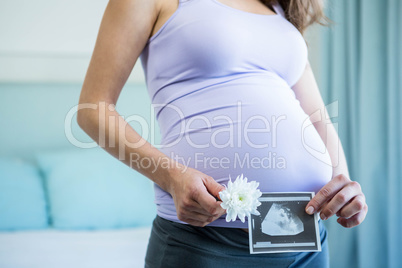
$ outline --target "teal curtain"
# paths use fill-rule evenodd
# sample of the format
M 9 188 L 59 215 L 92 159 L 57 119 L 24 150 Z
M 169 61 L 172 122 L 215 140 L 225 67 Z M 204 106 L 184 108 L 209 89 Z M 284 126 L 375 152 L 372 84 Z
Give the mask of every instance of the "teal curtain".
M 401 127 L 402 109 L 402 51 L 402 0 L 331 0 L 326 2 L 326 15 L 335 23 L 330 27 L 322 27 L 322 42 L 321 67 L 319 79 L 319 85 L 326 104 L 338 101 L 338 116 L 332 120 L 338 125 L 338 130 L 346 155 L 352 180 L 359 181 L 366 196 L 369 209 L 367 217 L 361 225 L 350 229 L 343 228 L 332 218 L 326 224 L 329 231 L 329 240 L 331 267 L 379 267 L 402 267 L 402 158 L 402 131 Z

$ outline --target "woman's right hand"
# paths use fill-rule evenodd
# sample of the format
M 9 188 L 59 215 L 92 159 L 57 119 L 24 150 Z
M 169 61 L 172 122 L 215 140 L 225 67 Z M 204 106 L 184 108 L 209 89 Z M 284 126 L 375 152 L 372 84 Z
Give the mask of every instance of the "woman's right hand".
M 225 189 L 225 187 L 217 182 L 210 176 L 190 167 L 185 167 L 180 169 L 176 169 L 170 176 L 168 192 L 172 195 L 176 209 L 178 219 L 195 226 L 203 227 L 225 214 L 226 210 L 219 205 L 223 202 L 219 200 L 219 192 Z
M 110 109 L 110 104 L 116 105 L 120 93 L 136 62 L 152 34 L 157 32 L 156 23 L 164 6 L 163 1 L 145 0 L 128 1 L 109 1 L 102 19 L 95 46 L 82 88 L 79 101 L 80 105 L 77 114 L 77 122 L 82 129 L 103 148 L 115 157 L 161 186 L 165 191 L 168 187 L 175 203 L 179 219 L 192 225 L 204 226 L 217 218 L 225 212 L 219 203 L 210 193 L 218 197 L 218 192 L 224 187 L 217 183 L 210 177 L 194 169 L 186 168 L 165 179 L 166 170 L 162 168 L 158 170 L 153 161 L 148 167 L 134 164 L 131 158 L 132 154 L 139 155 L 138 159 L 147 158 L 152 160 L 158 160 L 166 157 L 131 127 L 115 109 Z M 105 120 L 101 123 L 100 118 L 101 114 Z M 96 108 L 93 108 L 87 104 L 95 105 Z M 155 168 L 159 171 L 154 173 Z M 105 109 L 100 107 L 109 107 Z

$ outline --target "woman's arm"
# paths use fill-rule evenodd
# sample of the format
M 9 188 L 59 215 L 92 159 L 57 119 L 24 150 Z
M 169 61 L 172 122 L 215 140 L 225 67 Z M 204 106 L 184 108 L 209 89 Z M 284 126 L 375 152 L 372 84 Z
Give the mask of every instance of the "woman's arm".
M 332 162 L 333 173 L 332 178 L 342 173 L 349 178 L 349 173 L 345 155 L 342 146 L 341 142 L 328 114 L 320 93 L 313 73 L 308 61 L 305 70 L 302 76 L 296 84 L 292 88 L 297 98 L 306 114 L 310 115 L 310 119 L 326 146 Z
M 163 0 L 110 0 L 103 16 L 95 46 L 82 88 L 77 116 L 78 125 L 104 149 L 113 156 L 158 184 L 163 189 L 171 194 L 174 200 L 179 220 L 198 226 L 204 226 L 224 214 L 225 210 L 220 207 L 220 201 L 216 201 L 214 196 L 219 197 L 219 191 L 225 188 L 207 175 L 176 162 L 158 150 L 138 134 L 114 109 L 121 91 L 131 71 L 151 34 L 157 18 L 161 16 Z M 145 161 L 132 162 L 132 156 Z M 89 104 L 92 108 L 84 108 Z
M 360 224 L 364 219 L 368 210 L 365 197 L 358 182 L 350 180 L 346 158 L 338 135 L 329 117 L 320 93 L 312 70 L 308 61 L 305 70 L 302 76 L 296 84 L 292 87 L 299 102 L 305 113 L 309 115 L 314 126 L 325 144 L 331 158 L 333 170 L 332 180 L 324 186 L 310 202 L 306 207 L 306 212 L 310 214 L 316 211 L 321 211 L 320 215 L 322 219 L 327 219 L 335 214 L 339 217 L 338 222 L 345 227 L 353 227 Z M 314 210 L 307 210 L 311 206 Z

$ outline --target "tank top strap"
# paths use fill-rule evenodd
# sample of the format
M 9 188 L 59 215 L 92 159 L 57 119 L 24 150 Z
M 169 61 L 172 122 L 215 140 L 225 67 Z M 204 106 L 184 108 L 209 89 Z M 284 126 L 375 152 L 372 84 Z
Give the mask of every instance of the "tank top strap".
M 281 16 L 285 18 L 286 18 L 284 11 L 282 7 L 277 0 L 272 6 L 275 12 Z
M 181 5 L 186 4 L 189 2 L 192 2 L 196 0 L 179 0 L 179 6 L 183 6 Z

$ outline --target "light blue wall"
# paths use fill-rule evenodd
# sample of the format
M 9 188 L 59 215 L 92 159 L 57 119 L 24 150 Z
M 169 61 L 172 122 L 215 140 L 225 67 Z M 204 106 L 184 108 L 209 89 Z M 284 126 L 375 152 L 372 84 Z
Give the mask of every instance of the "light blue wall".
M 79 97 L 82 84 L 48 83 L 39 84 L 25 83 L 2 83 L 0 86 L 0 156 L 11 157 L 19 157 L 24 159 L 31 160 L 35 151 L 69 148 L 73 146 L 66 137 L 64 125 L 66 116 L 71 109 L 78 104 Z M 141 84 L 136 85 L 131 84 L 124 87 L 118 101 L 116 108 L 119 113 L 126 118 L 131 115 L 136 114 L 142 116 L 149 122 L 151 117 L 151 110 L 150 101 L 146 90 L 146 86 Z M 92 140 L 77 124 L 75 115 L 72 122 L 72 132 L 77 139 L 82 142 L 91 142 Z M 158 125 L 155 123 L 155 141 L 159 142 L 160 138 Z M 129 123 L 141 134 L 141 128 L 138 123 L 133 122 Z

